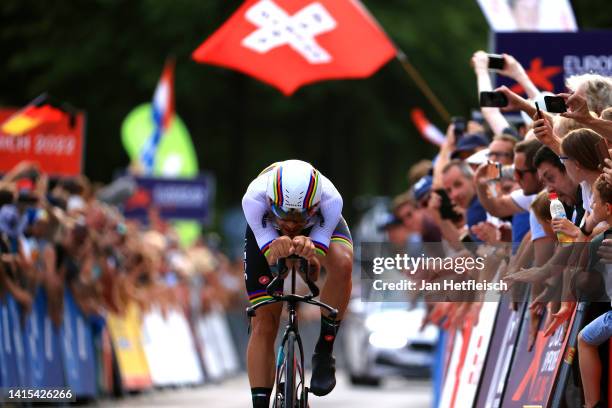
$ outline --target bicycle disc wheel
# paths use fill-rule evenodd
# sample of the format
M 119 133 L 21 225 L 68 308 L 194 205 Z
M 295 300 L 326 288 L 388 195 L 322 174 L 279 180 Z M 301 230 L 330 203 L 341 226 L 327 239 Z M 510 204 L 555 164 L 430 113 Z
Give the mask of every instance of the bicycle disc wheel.
M 295 350 L 296 338 L 295 333 L 291 332 L 287 335 L 287 340 L 285 352 L 285 385 L 284 394 L 285 408 L 295 408 L 296 404 L 296 361 Z

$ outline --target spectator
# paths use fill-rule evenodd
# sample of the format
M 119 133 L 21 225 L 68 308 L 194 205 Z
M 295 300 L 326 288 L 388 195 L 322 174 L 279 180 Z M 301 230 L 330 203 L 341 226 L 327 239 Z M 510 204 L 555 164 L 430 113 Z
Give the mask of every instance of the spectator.
M 473 174 L 468 165 L 458 160 L 453 160 L 442 169 L 442 179 L 444 187 L 453 205 L 457 206 L 465 211 L 465 219 L 468 229 L 487 218 L 486 212 L 478 199 L 473 183 Z M 471 235 L 473 240 L 480 241 L 475 235 Z
M 579 366 L 584 390 L 584 396 L 586 407 L 604 407 L 600 390 L 600 384 L 602 368 L 598 348 L 601 345 L 612 337 L 612 311 L 608 311 L 585 326 L 578 335 Z M 608 230 L 592 239 L 589 250 L 589 265 L 587 270 L 596 270 L 604 275 L 605 287 L 609 298 L 612 299 L 612 272 L 609 265 L 603 265 L 597 253 L 606 233 L 612 232 L 610 228 L 612 224 L 612 186 L 606 182 L 605 177 L 599 176 L 596 180 L 593 191 L 592 212 L 595 222 L 607 222 Z
M 508 165 L 513 163 L 514 153 L 514 148 L 516 144 L 516 139 L 511 136 L 503 134 L 502 135 L 494 137 L 493 141 L 489 144 L 488 149 L 487 158 L 493 162 L 500 163 L 504 165 Z
M 467 134 L 460 138 L 457 142 L 455 150 L 451 153 L 451 159 L 457 159 L 464 160 L 473 154 L 477 152 L 486 148 L 488 144 L 488 140 L 484 136 L 480 134 Z
M 596 145 L 603 140 L 598 134 L 588 129 L 581 129 L 570 132 L 563 140 L 561 145 L 561 149 L 564 155 L 560 157 L 567 170 L 568 176 L 575 182 L 580 184 L 582 191 L 583 207 L 587 215 L 582 232 L 587 236 L 591 234 L 596 225 L 588 215 L 590 211 L 590 207 L 592 200 L 592 191 L 591 187 L 597 178 L 601 173 L 599 160 Z M 578 237 L 580 231 L 566 223 L 566 227 L 562 231 L 572 236 Z
M 431 160 L 422 159 L 410 167 L 407 174 L 408 184 L 410 186 L 417 182 L 417 181 L 431 172 L 433 168 L 433 165 Z
M 566 81 L 567 88 L 577 95 L 586 99 L 589 110 L 594 112 L 598 117 L 601 113 L 601 112 L 612 105 L 612 81 L 610 78 L 595 74 L 585 74 L 568 77 Z

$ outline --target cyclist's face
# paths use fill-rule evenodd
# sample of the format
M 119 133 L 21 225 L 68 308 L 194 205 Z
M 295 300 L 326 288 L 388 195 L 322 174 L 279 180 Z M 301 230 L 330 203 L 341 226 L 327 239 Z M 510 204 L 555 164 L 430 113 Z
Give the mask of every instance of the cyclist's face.
M 277 217 L 277 224 L 282 234 L 293 238 L 299 234 L 303 230 L 306 225 L 306 221 L 300 218 L 296 217 L 295 218 L 291 217 L 288 217 L 283 219 Z

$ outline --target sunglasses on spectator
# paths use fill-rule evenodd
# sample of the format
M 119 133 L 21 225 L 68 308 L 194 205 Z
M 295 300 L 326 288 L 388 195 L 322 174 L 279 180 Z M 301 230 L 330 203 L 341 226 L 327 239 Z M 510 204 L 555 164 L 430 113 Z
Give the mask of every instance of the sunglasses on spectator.
M 525 169 L 521 169 L 515 168 L 514 170 L 517 175 L 521 178 L 527 173 L 532 173 L 532 174 L 537 172 L 537 170 L 532 168 Z
M 486 154 L 487 158 L 494 158 L 492 157 L 500 158 L 504 157 L 513 158 L 513 153 L 503 152 L 490 151 Z

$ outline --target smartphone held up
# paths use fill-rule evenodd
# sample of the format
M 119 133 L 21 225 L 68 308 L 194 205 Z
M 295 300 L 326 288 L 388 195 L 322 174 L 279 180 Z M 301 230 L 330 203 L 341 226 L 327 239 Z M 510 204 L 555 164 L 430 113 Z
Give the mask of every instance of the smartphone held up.
M 466 131 L 467 127 L 467 122 L 465 118 L 460 116 L 456 116 L 451 118 L 451 123 L 453 124 L 454 128 L 454 133 L 457 141 L 461 138 Z
M 461 219 L 461 214 L 457 213 L 453 207 L 452 203 L 449 196 L 444 189 L 438 189 L 434 191 L 440 196 L 441 200 L 441 204 L 439 210 L 442 219 L 447 219 L 453 221 L 457 221 Z
M 555 96 L 545 96 L 544 101 L 546 106 L 546 110 L 551 113 L 563 113 L 567 111 L 567 108 L 563 97 Z
M 497 91 L 497 92 L 484 91 L 480 93 L 480 107 L 504 107 L 508 105 L 508 100 L 505 94 L 502 92 Z
M 485 169 L 486 178 L 491 181 L 510 180 L 514 179 L 514 165 L 503 165 L 499 163 L 488 161 L 486 171 Z
M 504 55 L 494 54 L 487 54 L 488 56 L 488 68 L 492 70 L 503 70 L 505 67 L 505 60 L 503 56 Z

